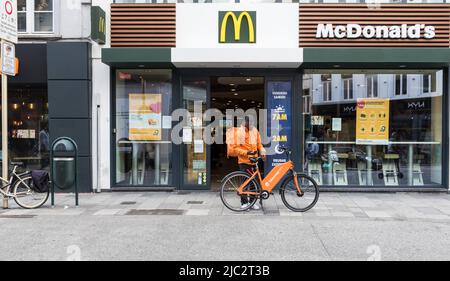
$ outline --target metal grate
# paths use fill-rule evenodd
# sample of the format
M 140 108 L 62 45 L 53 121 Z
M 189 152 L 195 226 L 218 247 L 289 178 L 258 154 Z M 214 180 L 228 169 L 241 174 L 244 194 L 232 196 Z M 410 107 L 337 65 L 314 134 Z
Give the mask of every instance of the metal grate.
M 35 215 L 0 215 L 0 219 L 4 218 L 5 219 L 30 219 L 35 217 Z
M 122 204 L 120 205 L 134 205 L 137 203 L 134 201 L 125 201 L 120 203 Z
M 192 205 L 200 205 L 204 203 L 204 201 L 188 201 L 187 204 Z
M 134 209 L 129 211 L 124 215 L 137 216 L 154 216 L 159 215 L 163 216 L 170 215 L 182 215 L 186 212 L 184 210 L 172 209 Z

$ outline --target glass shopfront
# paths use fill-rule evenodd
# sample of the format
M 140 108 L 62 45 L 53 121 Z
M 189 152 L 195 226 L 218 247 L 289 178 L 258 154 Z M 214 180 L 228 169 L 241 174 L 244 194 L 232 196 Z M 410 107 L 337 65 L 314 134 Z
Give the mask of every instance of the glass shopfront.
M 191 118 L 188 122 L 188 126 L 183 129 L 184 145 L 183 165 L 184 175 L 183 184 L 186 186 L 205 189 L 208 185 L 208 167 L 207 158 L 208 148 L 203 139 L 204 127 L 207 125 L 202 115 L 198 116 L 195 115 L 196 107 L 198 107 L 198 111 L 204 113 L 207 108 L 207 97 L 208 85 L 207 81 L 197 80 L 199 81 L 185 81 L 183 84 L 183 103 L 184 109 L 187 109 L 191 115 Z
M 19 87 L 21 88 L 10 87 L 8 94 L 8 132 L 9 162 L 15 162 L 22 163 L 21 170 L 49 169 L 49 146 L 48 105 L 48 100 L 47 89 L 43 87 Z
M 172 143 L 170 138 L 171 130 L 171 119 L 167 116 L 171 116 L 172 108 L 172 70 L 129 70 L 121 69 L 116 71 L 115 108 L 114 116 L 115 120 L 114 138 L 115 142 L 115 173 L 114 182 L 116 186 L 131 186 L 135 187 L 144 186 L 170 186 L 172 182 Z
M 443 106 L 444 72 L 439 70 L 306 70 L 303 79 L 303 101 L 304 159 L 305 169 L 321 186 L 355 186 L 367 188 L 376 187 L 433 187 L 441 186 L 443 182 Z

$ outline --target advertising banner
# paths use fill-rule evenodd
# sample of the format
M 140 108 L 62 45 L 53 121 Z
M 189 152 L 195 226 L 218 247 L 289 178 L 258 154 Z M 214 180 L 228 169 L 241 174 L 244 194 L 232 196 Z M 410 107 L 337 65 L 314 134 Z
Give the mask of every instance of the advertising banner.
M 389 108 L 390 104 L 389 99 L 375 99 L 358 99 L 357 104 L 356 133 L 356 144 L 372 144 L 387 145 L 389 142 Z
M 156 141 L 161 140 L 162 120 L 162 111 L 161 113 L 162 98 L 162 94 L 129 94 L 129 139 L 135 141 Z
M 269 134 L 271 138 L 272 147 L 275 145 L 275 154 L 271 155 L 268 155 L 267 159 L 265 172 L 268 173 L 274 167 L 281 163 L 285 163 L 287 160 L 286 154 L 278 149 L 279 146 L 284 146 L 291 149 L 292 123 L 292 117 L 291 113 L 292 109 L 291 105 L 292 93 L 292 85 L 290 81 L 269 81 L 267 85 L 268 93 L 268 102 L 267 109 L 269 110 L 268 121 Z M 278 127 L 273 127 L 274 121 L 278 122 Z

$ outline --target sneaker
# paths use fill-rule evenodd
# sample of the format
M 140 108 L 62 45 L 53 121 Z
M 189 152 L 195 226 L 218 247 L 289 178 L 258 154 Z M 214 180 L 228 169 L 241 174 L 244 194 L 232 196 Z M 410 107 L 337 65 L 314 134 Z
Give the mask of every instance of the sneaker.
M 261 208 L 259 204 L 257 203 L 255 203 L 252 207 L 253 210 L 260 210 Z
M 246 204 L 242 204 L 241 207 L 242 210 L 247 209 L 250 204 L 248 203 L 244 203 Z

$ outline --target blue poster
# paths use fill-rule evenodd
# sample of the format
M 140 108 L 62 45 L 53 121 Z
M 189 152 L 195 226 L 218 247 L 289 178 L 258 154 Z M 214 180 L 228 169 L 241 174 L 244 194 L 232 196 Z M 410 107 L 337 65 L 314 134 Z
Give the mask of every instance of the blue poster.
M 270 147 L 273 149 L 268 149 L 268 154 L 265 169 L 265 173 L 270 172 L 272 168 L 279 164 L 287 162 L 287 157 L 285 153 L 278 150 L 279 145 L 291 149 L 292 125 L 292 83 L 289 81 L 269 81 L 267 86 L 268 94 L 268 102 L 267 106 L 268 112 L 268 132 L 271 139 Z

